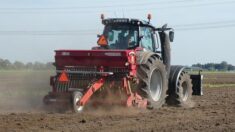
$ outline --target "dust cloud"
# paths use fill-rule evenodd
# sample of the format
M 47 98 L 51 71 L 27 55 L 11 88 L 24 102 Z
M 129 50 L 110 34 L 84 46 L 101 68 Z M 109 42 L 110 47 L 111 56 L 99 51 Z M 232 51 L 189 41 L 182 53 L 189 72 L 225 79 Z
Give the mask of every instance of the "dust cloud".
M 0 91 L 1 89 L 0 96 L 0 113 L 17 113 L 28 112 L 32 113 L 37 112 L 42 112 L 43 110 L 43 104 L 42 100 L 45 94 L 46 95 L 50 89 L 49 82 L 49 78 L 52 73 L 48 71 L 7 71 L 5 72 L 1 72 L 0 75 Z
M 6 72 L 1 72 L 0 75 L 0 114 L 15 113 L 40 113 L 51 112 L 44 108 L 43 101 L 43 97 L 52 89 L 49 85 L 50 76 L 55 74 L 49 71 L 8 71 Z M 100 91 L 101 97 L 96 98 L 89 101 L 89 104 L 85 108 L 85 113 L 97 115 L 131 115 L 139 113 L 143 113 L 148 112 L 147 110 L 132 108 L 126 108 L 124 103 L 120 105 L 121 101 L 125 101 L 126 95 L 116 95 L 109 91 L 103 91 Z M 187 106 L 192 108 L 195 104 L 194 102 L 190 102 Z M 93 100 L 99 101 L 97 102 L 99 103 L 94 106 Z M 101 99 L 105 95 L 107 96 Z M 110 88 L 105 88 L 108 89 Z

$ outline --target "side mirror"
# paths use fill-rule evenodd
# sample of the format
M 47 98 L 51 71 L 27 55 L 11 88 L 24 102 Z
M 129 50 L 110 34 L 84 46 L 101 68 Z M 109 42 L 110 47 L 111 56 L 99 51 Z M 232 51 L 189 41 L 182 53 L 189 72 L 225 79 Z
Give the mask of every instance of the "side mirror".
M 170 31 L 169 34 L 170 43 L 171 42 L 175 41 L 174 40 L 174 31 Z

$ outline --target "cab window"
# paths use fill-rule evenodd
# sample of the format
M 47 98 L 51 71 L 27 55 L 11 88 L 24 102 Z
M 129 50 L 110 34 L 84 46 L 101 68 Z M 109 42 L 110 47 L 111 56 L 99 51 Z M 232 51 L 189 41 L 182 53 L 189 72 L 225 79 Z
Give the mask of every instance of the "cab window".
M 107 39 L 109 48 L 112 49 L 126 49 L 134 47 L 138 45 L 138 28 L 137 26 L 127 25 L 121 25 L 115 24 L 117 25 L 108 25 L 105 27 L 104 34 Z
M 141 46 L 146 49 L 153 51 L 154 51 L 154 46 L 155 48 L 154 43 L 154 37 L 153 30 L 151 28 L 147 27 L 141 27 L 140 32 L 140 36 L 141 34 L 142 38 L 140 42 Z

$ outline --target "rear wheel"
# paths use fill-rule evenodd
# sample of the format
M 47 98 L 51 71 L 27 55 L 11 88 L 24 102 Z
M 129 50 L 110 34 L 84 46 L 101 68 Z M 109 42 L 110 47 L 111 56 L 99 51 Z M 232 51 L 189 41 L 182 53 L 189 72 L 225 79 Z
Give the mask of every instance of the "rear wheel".
M 153 108 L 158 108 L 162 106 L 165 102 L 166 93 L 167 87 L 167 82 L 168 82 L 166 74 L 165 66 L 160 59 L 154 56 L 153 56 L 149 58 L 146 64 L 143 64 L 138 67 L 138 77 L 140 81 L 138 85 L 139 94 L 142 96 L 147 98 L 148 100 L 148 108 L 152 109 Z
M 191 101 L 192 91 L 192 85 L 190 76 L 186 73 L 187 72 L 182 71 L 179 76 L 177 84 L 176 89 L 170 89 L 172 90 L 168 92 L 170 93 L 169 96 L 167 98 L 167 103 L 170 105 L 187 106 L 189 106 Z
M 73 103 L 71 104 L 73 104 L 73 108 L 74 112 L 78 113 L 81 112 L 82 112 L 82 111 L 84 107 L 84 106 L 79 105 L 79 102 L 83 95 L 81 92 L 77 91 L 76 91 L 74 92 L 73 93 L 73 97 L 72 95 L 73 99 Z

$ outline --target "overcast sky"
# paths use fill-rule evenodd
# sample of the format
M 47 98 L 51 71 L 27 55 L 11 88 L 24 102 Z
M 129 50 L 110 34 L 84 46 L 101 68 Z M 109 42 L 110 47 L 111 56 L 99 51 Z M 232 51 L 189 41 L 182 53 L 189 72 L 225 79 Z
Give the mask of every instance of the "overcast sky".
M 0 58 L 8 59 L 12 61 L 18 60 L 23 62 L 36 61 L 46 62 L 54 60 L 54 49 L 88 49 L 96 45 L 97 35 L 101 33 L 103 26 L 100 19 L 100 14 L 104 13 L 106 18 L 111 17 L 122 17 L 146 19 L 148 13 L 152 13 L 152 24 L 156 26 L 161 26 L 166 23 L 170 26 L 175 27 L 175 41 L 172 45 L 172 64 L 190 65 L 196 63 L 200 63 L 213 62 L 217 63 L 223 60 L 235 65 L 235 45 L 234 41 L 235 29 L 235 0 L 147 0 L 143 1 L 131 0 L 59 0 L 0 0 Z

